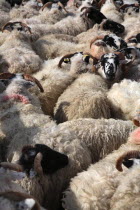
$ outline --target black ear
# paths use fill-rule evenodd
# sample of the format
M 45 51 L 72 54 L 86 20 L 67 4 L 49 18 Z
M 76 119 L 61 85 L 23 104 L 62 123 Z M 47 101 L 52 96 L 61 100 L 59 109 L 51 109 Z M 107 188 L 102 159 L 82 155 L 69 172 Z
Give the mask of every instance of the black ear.
M 123 40 L 121 40 L 120 49 L 125 48 L 127 48 L 127 43 Z
M 90 8 L 88 8 L 87 11 L 87 17 L 92 20 L 96 23 L 100 24 L 103 20 L 103 19 L 107 19 L 106 18 L 101 12 L 96 9 L 92 7 Z
M 45 145 L 40 144 L 36 144 L 35 146 L 38 152 L 41 152 L 43 154 L 43 158 L 41 163 L 43 170 L 44 173 L 47 174 L 51 174 L 64 167 L 68 164 L 68 157 L 64 154 L 58 152 Z
M 88 55 L 83 55 L 83 61 L 87 63 L 88 65 L 90 57 L 89 55 Z
M 140 33 L 136 35 L 136 39 L 139 44 L 140 42 Z

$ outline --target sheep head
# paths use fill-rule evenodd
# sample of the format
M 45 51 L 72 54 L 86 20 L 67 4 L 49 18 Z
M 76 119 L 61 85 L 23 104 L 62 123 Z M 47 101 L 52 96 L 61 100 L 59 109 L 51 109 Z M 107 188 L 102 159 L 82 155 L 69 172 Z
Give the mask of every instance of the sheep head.
M 4 85 L 6 81 L 6 84 L 9 84 L 10 81 L 15 80 L 22 80 L 26 81 L 30 84 L 33 85 L 34 82 L 36 84 L 42 93 L 43 91 L 44 93 L 44 90 L 42 86 L 38 80 L 30 75 L 26 74 L 22 74 L 6 73 L 1 73 L 0 76 L 0 80 L 4 82 Z
M 100 27 L 101 29 L 106 31 L 107 30 L 111 31 L 111 32 L 116 34 L 117 35 L 124 33 L 125 29 L 126 28 L 122 25 L 118 23 L 108 19 L 107 20 L 103 20 L 103 21 L 100 25 Z
M 92 55 L 98 59 L 100 59 L 102 55 L 111 52 L 109 51 L 117 50 L 122 48 L 127 47 L 127 43 L 121 38 L 114 34 L 111 34 L 103 36 L 98 36 L 93 39 L 90 44 L 90 51 Z
M 124 48 L 119 50 L 118 51 L 124 54 L 125 58 L 125 62 L 128 66 L 129 63 L 129 65 L 133 63 L 138 56 L 137 48 L 133 47 L 126 47 L 128 48 Z
M 128 43 L 137 43 L 135 44 L 140 43 L 140 33 L 137 34 L 137 35 L 129 37 L 127 40 Z
M 36 144 L 35 146 L 28 145 L 23 147 L 22 152 L 22 154 L 18 162 L 24 168 L 24 172 L 25 170 L 29 176 L 30 172 L 30 170 L 33 169 L 38 174 L 42 176 L 44 174 L 52 174 L 58 170 L 64 167 L 68 164 L 68 158 L 67 156 L 52 149 L 45 145 L 40 144 Z
M 129 13 L 129 15 L 133 15 L 133 13 L 139 13 L 139 4 L 123 4 L 119 9 L 120 12 L 125 13 Z
M 137 165 L 140 165 L 140 151 L 135 150 L 133 151 L 129 151 L 125 153 L 117 159 L 116 164 L 116 169 L 121 172 L 123 171 L 122 166 L 122 164 L 128 168 L 130 168 Z
M 90 53 L 77 52 L 75 53 L 66 55 L 61 58 L 58 65 L 59 68 L 62 68 L 62 64 L 63 62 L 66 63 L 70 63 L 71 65 L 70 71 L 73 73 L 79 74 L 84 73 L 88 71 L 89 71 L 88 65 L 90 62 L 90 57 L 93 61 L 93 64 L 96 64 L 97 63 L 97 59 L 93 57 Z M 93 67 L 94 69 L 94 66 Z
M 99 24 L 105 19 L 107 18 L 98 10 L 93 7 L 83 7 L 81 10 L 81 17 L 82 15 L 85 21 L 91 20 L 93 24 L 97 24 L 95 23 Z
M 11 31 L 15 30 L 27 32 L 27 31 L 31 34 L 32 34 L 31 29 L 31 28 L 24 23 L 22 22 L 17 21 L 15 22 L 9 22 L 5 24 L 2 28 L 2 32 L 7 31 L 11 32 Z
M 105 79 L 109 82 L 111 82 L 111 83 L 116 81 L 120 80 L 120 79 L 122 75 L 122 73 L 121 66 L 125 58 L 123 54 L 119 52 L 114 52 L 116 53 L 110 53 L 102 55 L 100 60 L 98 62 L 96 66 L 95 64 L 98 75 L 99 74 Z

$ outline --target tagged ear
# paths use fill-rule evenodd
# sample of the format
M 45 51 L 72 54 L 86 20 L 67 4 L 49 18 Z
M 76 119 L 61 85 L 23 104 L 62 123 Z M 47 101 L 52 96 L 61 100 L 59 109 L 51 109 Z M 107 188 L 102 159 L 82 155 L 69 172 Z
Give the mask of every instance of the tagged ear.
M 84 56 L 83 54 L 83 61 L 87 63 L 89 63 L 90 56 L 85 54 Z

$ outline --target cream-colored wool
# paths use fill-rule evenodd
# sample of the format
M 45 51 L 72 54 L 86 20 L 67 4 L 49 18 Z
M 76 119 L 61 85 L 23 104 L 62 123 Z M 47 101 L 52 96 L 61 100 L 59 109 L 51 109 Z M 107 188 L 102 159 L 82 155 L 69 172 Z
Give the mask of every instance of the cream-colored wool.
M 107 94 L 109 96 L 107 96 L 110 102 L 111 108 L 112 108 L 114 117 L 119 118 L 126 120 L 127 119 L 131 120 L 135 118 L 140 112 L 140 102 L 139 98 L 140 92 L 140 86 L 139 82 L 128 80 L 125 79 L 119 83 L 114 84 Z
M 0 3 L 0 31 L 2 29 L 3 25 L 5 25 L 10 19 L 9 13 L 10 9 L 11 8 L 9 3 L 7 1 L 3 0 L 1 0 Z
M 41 83 L 44 89 L 44 93 L 39 93 L 41 92 L 37 91 L 37 94 L 40 100 L 42 108 L 45 114 L 47 114 L 53 116 L 53 110 L 57 101 L 57 100 L 59 97 L 68 86 L 74 81 L 75 77 L 74 75 L 68 73 L 69 67 L 70 69 L 70 64 L 63 64 L 63 65 L 62 69 L 58 68 L 57 66 L 59 62 L 60 58 L 61 57 L 58 58 L 49 60 L 44 62 L 43 66 L 41 71 L 40 71 L 34 75 Z
M 115 165 L 117 158 L 121 156 L 124 152 L 134 150 L 140 150 L 140 146 L 134 144 L 126 143 L 102 160 L 95 164 L 90 166 L 87 171 L 80 173 L 74 178 L 71 181 L 69 189 L 65 192 L 65 196 L 63 199 L 63 204 L 65 209 L 72 210 L 92 210 L 90 209 L 106 210 L 110 209 L 110 201 L 117 188 L 122 181 L 123 184 L 123 178 L 125 181 L 126 175 L 130 174 L 129 170 L 125 167 L 123 167 L 123 172 L 119 172 L 115 167 Z M 136 184 L 138 182 L 132 181 L 128 190 L 127 192 L 127 189 L 127 182 L 123 185 L 124 189 L 121 195 L 121 192 L 120 195 L 120 208 L 115 208 L 117 207 L 112 205 L 112 209 L 134 209 L 130 207 L 134 206 L 133 205 L 133 201 L 138 201 L 133 193 L 131 197 L 136 199 L 136 200 L 129 200 L 129 202 L 132 201 L 132 204 L 129 206 L 127 202 L 128 198 L 126 201 L 125 199 L 125 195 L 123 195 L 123 193 L 126 193 L 126 199 L 127 197 L 127 193 L 128 192 L 131 193 L 135 191 L 139 190 L 137 185 Z M 133 182 L 134 184 L 135 182 L 135 187 L 133 187 Z M 119 199 L 119 195 L 118 194 L 117 199 Z M 121 198 L 122 196 L 122 200 L 121 202 Z M 128 197 L 129 198 L 129 194 Z
M 108 89 L 106 82 L 99 76 L 94 74 L 86 73 L 87 74 L 83 74 L 76 79 L 64 92 L 59 98 L 57 102 L 56 106 L 54 110 L 54 118 L 56 119 L 58 123 L 61 123 L 69 120 L 81 118 L 96 118 L 94 119 L 101 118 L 110 118 L 110 111 L 109 104 L 108 100 L 106 96 L 106 92 Z
M 84 20 L 84 18 L 79 15 L 81 14 L 78 14 L 74 16 L 69 16 L 56 23 L 56 24 L 45 27 L 44 28 L 44 24 L 37 25 L 37 26 L 33 24 L 29 25 L 31 28 L 34 34 L 38 35 L 39 37 L 45 35 L 53 33 L 54 34 L 64 34 L 71 35 L 75 36 L 81 33 L 82 32 L 86 31 L 90 28 L 92 28 L 95 23 L 96 22 L 89 20 L 91 19 Z
M 12 31 L 14 32 L 9 33 L 9 36 L 7 36 L 5 41 L 0 47 L 0 54 L 2 55 L 4 62 L 3 60 L 3 65 L 1 71 L 4 72 L 6 71 L 5 65 L 6 67 L 8 64 L 8 71 L 12 73 L 20 73 L 18 72 L 27 73 L 31 73 L 36 72 L 40 69 L 42 62 L 42 61 L 39 57 L 33 50 L 31 44 L 30 35 L 23 32 L 16 31 Z
M 133 209 L 137 210 L 139 209 L 140 197 L 139 198 L 140 190 L 139 177 L 140 171 L 140 167 L 138 166 L 136 166 L 131 169 L 129 169 L 128 173 L 121 179 L 119 185 L 116 190 L 113 196 L 112 197 L 110 204 L 110 208 L 111 210 L 116 209 L 114 210 L 127 209 Z
M 79 53 L 70 58 L 71 63 L 66 63 L 68 64 L 63 63 L 61 68 L 57 67 L 60 60 L 60 57 L 58 58 L 46 61 L 45 62 L 43 66 L 43 69 L 36 74 L 35 75 L 35 76 L 41 83 L 44 89 L 44 93 L 39 93 L 39 98 L 41 102 L 42 108 L 45 113 L 46 114 L 53 115 L 53 111 L 57 101 L 59 97 L 64 91 L 74 80 L 79 74 L 87 72 L 87 71 L 91 72 L 92 70 L 92 65 L 93 61 L 94 60 L 90 59 L 88 64 L 83 60 L 85 56 L 80 53 Z
M 119 12 L 117 6 L 116 8 L 115 4 L 113 0 L 106 0 L 105 3 L 104 5 L 103 3 L 103 7 L 102 5 L 100 12 L 101 10 L 101 14 L 102 12 L 106 17 L 107 18 L 116 22 L 121 23 L 123 22 L 123 15 Z

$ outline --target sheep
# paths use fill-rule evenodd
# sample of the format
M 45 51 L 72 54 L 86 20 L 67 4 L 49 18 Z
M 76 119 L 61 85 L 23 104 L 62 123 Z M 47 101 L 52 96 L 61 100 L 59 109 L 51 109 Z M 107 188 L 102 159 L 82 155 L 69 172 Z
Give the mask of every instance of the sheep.
M 119 49 L 125 48 L 127 47 L 127 43 L 121 38 L 117 36 L 114 34 L 108 34 L 110 35 L 101 36 L 97 36 L 93 39 L 91 40 L 90 45 L 90 52 L 95 58 L 100 59 L 103 54 L 109 53 L 114 51 L 115 50 L 121 50 Z
M 0 172 L 0 194 L 0 207 L 1 209 L 12 210 L 18 209 L 19 210 L 24 208 L 25 209 L 33 209 L 33 207 L 37 209 L 38 210 L 42 210 L 45 209 L 41 207 L 37 201 L 33 197 L 28 194 L 17 184 L 12 181 L 23 179 L 26 175 L 25 173 L 17 171 L 19 170 L 11 167 L 10 169 L 2 163 L 1 165 Z
M 5 42 L 0 46 L 0 52 L 3 57 L 3 63 L 1 71 L 4 72 L 8 71 L 7 70 L 12 73 L 18 73 L 22 72 L 29 73 L 35 72 L 39 70 L 41 66 L 42 62 L 42 61 L 37 54 L 36 55 L 31 46 L 31 44 L 30 35 L 26 34 L 26 33 L 21 31 L 15 30 L 13 30 L 6 38 Z M 17 25 L 17 29 L 19 26 L 19 30 L 20 30 L 21 26 L 21 23 L 19 22 L 11 24 Z M 4 28 L 3 30 L 10 26 L 7 24 Z
M 1 117 L 0 115 L 1 123 L 1 132 L 0 132 L 3 139 L 5 136 L 5 141 L 2 142 L 4 148 L 7 146 L 17 132 L 21 130 L 23 130 L 25 125 L 29 130 L 27 128 L 28 131 L 37 133 L 39 129 L 37 129 L 37 124 L 40 126 L 42 123 L 46 126 L 50 124 L 50 126 L 56 125 L 55 124 L 49 117 L 44 115 L 41 109 L 39 101 L 34 97 L 36 96 L 32 96 L 26 88 L 27 88 L 31 87 L 34 83 L 32 82 L 36 82 L 36 83 L 42 92 L 44 90 L 43 89 L 40 83 L 35 79 L 31 77 L 31 76 L 18 74 L 16 75 L 8 73 L 8 74 L 9 75 L 5 74 L 0 75 L 1 78 L 5 85 L 7 86 L 4 92 L 2 92 L 0 96 L 1 106 Z M 33 126 L 32 127 L 30 123 L 31 117 L 33 122 Z M 6 83 L 10 82 L 10 84 L 9 85 Z M 37 115 L 39 117 L 34 117 Z M 36 119 L 38 120 L 33 120 Z
M 110 110 L 108 101 L 106 97 L 106 92 L 108 89 L 107 83 L 103 80 L 100 76 L 88 73 L 86 73 L 79 76 L 63 93 L 63 94 L 59 97 L 54 110 L 54 119 L 58 122 L 56 123 L 61 123 L 66 121 L 69 120 L 81 118 L 95 118 L 95 119 L 103 117 L 106 118 L 110 118 Z
M 90 62 L 90 55 L 88 55 L 80 53 L 75 53 L 67 55 L 63 56 L 60 60 L 60 57 L 52 60 L 45 61 L 44 65 L 42 70 L 34 75 L 41 83 L 44 89 L 44 93 L 42 93 L 38 95 L 41 102 L 42 109 L 46 115 L 47 114 L 53 116 L 53 111 L 56 103 L 59 97 L 63 92 L 75 79 L 79 74 L 87 71 L 91 71 L 92 69 L 92 65 Z M 63 63 L 66 62 L 68 63 Z
M 62 6 L 60 7 L 57 3 L 53 4 L 52 2 L 49 2 L 41 8 L 40 9 L 39 14 L 30 18 L 28 18 L 25 20 L 27 24 L 33 24 L 31 23 L 42 24 L 46 24 L 47 22 L 47 25 L 51 25 L 56 23 L 66 17 L 70 15 L 72 15 L 72 14 L 65 11 L 63 13 Z M 50 7 L 52 8 L 49 8 Z
M 110 102 L 110 106 L 112 110 L 112 114 L 113 114 L 115 118 L 118 118 L 126 120 L 127 119 L 134 119 L 139 113 L 139 84 L 138 82 L 125 79 L 119 83 L 114 84 L 107 94 L 107 97 Z M 132 108 L 133 106 L 133 110 Z
M 64 123 L 56 127 L 53 127 L 51 131 L 46 130 L 45 139 L 45 143 L 50 147 L 68 156 L 69 160 L 69 164 L 64 168 L 56 172 L 50 176 L 49 173 L 46 177 L 44 173 L 42 177 L 39 172 L 37 177 L 30 179 L 27 177 L 20 181 L 19 184 L 35 197 L 39 199 L 37 200 L 42 204 L 43 199 L 44 197 L 46 202 L 42 205 L 50 209 L 58 209 L 58 203 L 62 192 L 68 185 L 70 178 L 74 177 L 78 172 L 86 169 L 90 165 L 92 161 L 97 161 L 103 156 L 107 154 L 114 148 L 118 148 L 119 145 L 125 141 L 127 137 L 129 132 L 133 129 L 133 123 L 131 122 L 117 121 L 113 119 L 108 120 L 99 120 L 85 119 L 83 122 L 83 118 L 79 120 L 72 121 L 70 122 Z M 24 131 L 24 136 L 20 131 L 15 137 L 11 143 L 9 148 L 13 149 L 18 138 L 18 143 L 16 143 L 16 147 L 15 152 L 20 154 L 20 151 L 18 151 L 18 145 L 20 140 L 23 145 L 23 138 L 25 142 L 25 128 Z M 27 151 L 28 147 L 23 147 L 23 153 Z M 22 165 L 20 160 L 22 156 L 18 159 L 18 163 Z M 85 126 L 82 130 L 80 129 L 84 123 Z M 87 135 L 88 133 L 88 138 L 86 142 L 85 140 Z M 99 146 L 99 140 L 101 136 L 100 147 Z M 102 147 L 105 143 L 106 147 Z M 86 135 L 85 131 L 85 127 L 87 133 Z M 37 138 L 41 139 L 39 136 Z M 97 155 L 97 150 L 99 152 Z M 55 197 L 55 202 L 53 201 Z M 44 135 L 41 137 L 44 138 Z M 107 139 L 107 142 L 104 140 Z M 111 146 L 109 146 L 111 142 Z M 110 143 L 109 138 L 111 141 Z
M 66 190 L 64 194 L 63 203 L 63 207 L 70 210 L 73 209 L 83 210 L 94 209 L 98 208 L 99 209 L 105 209 L 103 210 L 112 209 L 116 209 L 115 206 L 111 206 L 115 208 L 110 208 L 110 201 L 121 181 L 123 181 L 123 176 L 125 180 L 127 174 L 129 173 L 129 169 L 125 168 L 124 167 L 121 173 L 115 168 L 115 164 L 117 166 L 115 163 L 118 157 L 119 158 L 124 152 L 135 151 L 135 150 L 139 151 L 140 150 L 140 146 L 139 145 L 134 143 L 135 142 L 135 138 L 139 140 L 140 142 L 139 130 L 140 132 L 139 128 L 138 128 L 131 133 L 129 138 L 126 144 L 124 144 L 117 150 L 107 156 L 102 160 L 101 159 L 98 163 L 91 165 L 88 169 L 88 170 L 78 174 L 76 177 L 72 179 L 69 189 Z M 133 191 L 134 189 L 131 184 L 129 194 L 131 190 L 131 187 Z M 120 194 L 118 195 L 125 198 L 126 197 L 122 195 L 124 193 Z M 127 186 L 126 188 L 125 188 L 127 191 Z M 122 208 L 119 206 L 121 208 L 116 208 L 118 209 Z M 124 202 L 126 202 L 125 199 Z
M 139 26 L 139 12 L 134 9 L 138 9 L 139 10 L 138 8 L 133 5 L 133 6 L 126 5 L 122 6 L 125 8 L 125 11 L 127 6 L 127 11 L 124 16 L 124 22 L 123 20 L 122 24 L 125 28 L 125 30 L 124 37 L 125 35 L 127 39 L 127 37 L 131 36 L 132 32 L 130 29 L 133 28 L 133 32 L 135 32 L 136 29 L 136 32 Z M 129 34 L 130 32 L 130 35 Z
M 104 6 L 102 6 L 100 11 L 109 19 L 115 21 L 119 23 L 122 23 L 123 21 L 123 16 L 118 10 L 118 9 L 114 3 L 114 1 L 112 0 L 107 0 L 104 2 L 106 3 L 102 5 Z
M 69 16 L 66 18 L 65 18 L 52 26 L 52 25 L 42 29 L 42 25 L 35 27 L 37 26 L 31 25 L 30 24 L 31 30 L 32 28 L 33 33 L 40 35 L 54 33 L 59 33 L 71 35 L 75 36 L 80 33 L 89 29 L 90 28 L 92 28 L 95 23 L 101 23 L 103 19 L 106 19 L 106 17 L 101 13 L 97 10 L 92 7 L 88 8 L 87 8 L 79 14 L 79 13 L 73 17 L 74 16 Z M 72 23 L 74 22 L 75 24 Z

